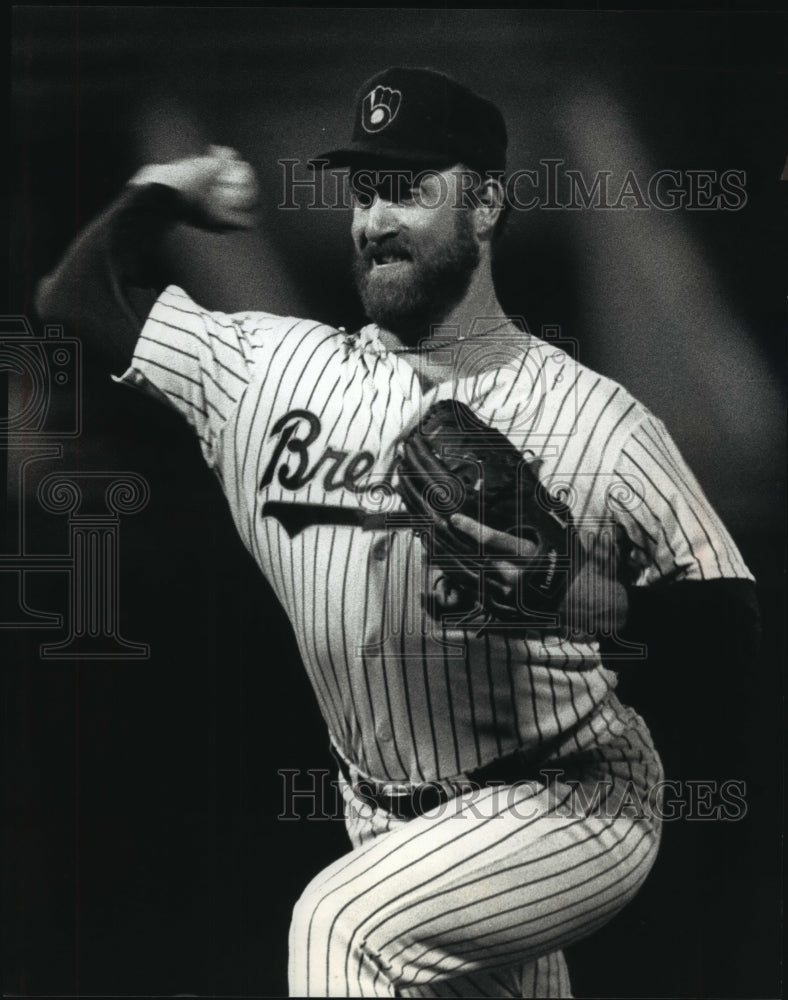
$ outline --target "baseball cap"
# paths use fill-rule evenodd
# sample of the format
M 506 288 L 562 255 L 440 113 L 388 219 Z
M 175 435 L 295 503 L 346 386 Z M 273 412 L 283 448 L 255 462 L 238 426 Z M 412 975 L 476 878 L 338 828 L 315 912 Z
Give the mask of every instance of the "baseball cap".
M 400 164 L 442 167 L 461 162 L 482 173 L 505 170 L 507 135 L 502 113 L 494 104 L 443 73 L 429 68 L 391 67 L 368 79 L 361 87 L 356 96 L 352 137 L 347 145 L 324 153 L 309 162 L 314 168 L 368 165 L 387 162 Z

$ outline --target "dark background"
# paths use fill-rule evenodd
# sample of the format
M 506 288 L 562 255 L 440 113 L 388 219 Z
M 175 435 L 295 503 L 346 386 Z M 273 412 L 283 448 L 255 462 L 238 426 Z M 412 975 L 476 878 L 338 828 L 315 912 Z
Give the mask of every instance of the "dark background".
M 74 235 L 141 164 L 199 152 L 208 141 L 234 145 L 258 169 L 266 202 L 261 232 L 217 237 L 182 229 L 170 243 L 174 273 L 203 305 L 225 309 L 263 308 L 353 325 L 360 317 L 347 276 L 347 211 L 282 211 L 281 157 L 304 158 L 346 137 L 351 98 L 361 81 L 387 64 L 431 65 L 455 75 L 501 104 L 511 133 L 510 170 L 555 158 L 591 177 L 596 168 L 647 179 L 657 169 L 745 171 L 747 202 L 738 211 L 515 211 L 497 267 L 501 300 L 535 328 L 558 323 L 582 361 L 620 381 L 664 419 L 757 576 L 765 626 L 763 647 L 744 672 L 704 659 L 702 636 L 674 635 L 671 651 L 624 673 L 621 690 L 648 718 L 671 779 L 746 781 L 747 816 L 737 823 L 677 821 L 666 825 L 663 851 L 641 895 L 611 925 L 569 951 L 576 996 L 767 997 L 778 996 L 781 679 L 783 652 L 784 372 L 784 16 L 767 14 L 407 10 L 16 8 L 12 17 L 11 121 L 6 155 L 11 197 L 6 314 L 34 317 L 31 294 Z M 15 438 L 7 453 L 5 551 L 54 555 L 68 550 L 66 518 L 42 510 L 35 488 L 48 472 L 130 470 L 146 478 L 151 496 L 144 510 L 119 522 L 120 634 L 151 646 L 147 660 L 47 660 L 40 646 L 64 638 L 65 630 L 20 626 L 18 575 L 4 571 L 3 744 L 3 991 L 16 994 L 284 994 L 288 913 L 308 878 L 348 847 L 341 822 L 282 822 L 282 769 L 330 768 L 326 736 L 282 614 L 234 534 L 222 496 L 185 427 L 158 404 L 111 385 L 101 360 L 86 347 L 80 393 L 83 433 L 18 471 L 38 445 L 34 434 Z M 48 569 L 26 573 L 23 596 L 29 609 L 62 614 L 68 605 L 64 573 Z M 52 413 L 66 420 L 72 397 L 53 391 Z

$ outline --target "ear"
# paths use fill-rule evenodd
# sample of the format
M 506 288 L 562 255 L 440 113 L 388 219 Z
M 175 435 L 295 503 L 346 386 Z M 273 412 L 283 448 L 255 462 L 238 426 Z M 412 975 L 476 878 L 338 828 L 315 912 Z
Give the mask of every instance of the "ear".
M 490 239 L 500 216 L 503 210 L 505 194 L 503 186 L 500 180 L 491 176 L 482 180 L 474 192 L 475 203 L 474 214 L 477 235 L 482 239 Z

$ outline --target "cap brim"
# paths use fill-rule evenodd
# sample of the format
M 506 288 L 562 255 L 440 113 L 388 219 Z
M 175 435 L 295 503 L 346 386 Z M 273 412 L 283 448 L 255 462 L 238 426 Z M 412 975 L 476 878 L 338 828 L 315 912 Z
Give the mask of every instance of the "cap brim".
M 307 161 L 307 165 L 316 170 L 346 167 L 413 165 L 444 168 L 458 161 L 444 151 L 440 152 L 421 150 L 410 150 L 393 146 L 389 147 L 377 143 L 372 147 L 362 143 L 351 143 L 346 147 L 326 152 Z

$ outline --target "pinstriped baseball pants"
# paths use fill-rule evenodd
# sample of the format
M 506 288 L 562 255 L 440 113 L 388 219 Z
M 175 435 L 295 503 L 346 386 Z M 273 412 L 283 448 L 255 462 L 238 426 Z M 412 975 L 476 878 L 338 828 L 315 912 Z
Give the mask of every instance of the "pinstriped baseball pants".
M 616 719 L 625 723 L 599 741 L 599 730 L 592 728 L 595 744 L 555 757 L 544 772 L 545 780 L 472 790 L 407 823 L 369 806 L 345 788 L 346 819 L 354 850 L 325 869 L 310 884 L 295 907 L 290 935 L 290 992 L 292 996 L 472 997 L 571 997 L 569 978 L 561 948 L 591 933 L 615 915 L 638 891 L 656 857 L 661 831 L 649 798 L 663 776 L 660 764 L 642 719 L 613 699 Z

